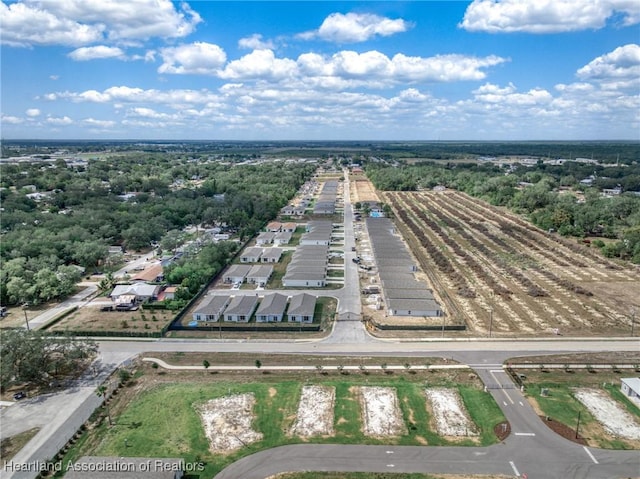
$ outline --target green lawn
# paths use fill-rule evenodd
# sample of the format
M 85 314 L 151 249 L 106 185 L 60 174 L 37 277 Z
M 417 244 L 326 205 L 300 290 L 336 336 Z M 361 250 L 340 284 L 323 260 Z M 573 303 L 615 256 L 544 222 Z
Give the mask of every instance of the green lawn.
M 210 478 L 227 465 L 246 455 L 279 445 L 304 442 L 299 438 L 288 435 L 294 420 L 303 383 L 298 380 L 287 381 L 281 378 L 270 384 L 266 382 L 251 382 L 247 383 L 223 381 L 198 384 L 168 384 L 157 386 L 140 394 L 118 415 L 114 415 L 116 425 L 109 428 L 104 421 L 94 433 L 98 435 L 90 441 L 81 441 L 85 445 L 71 454 L 65 461 L 87 454 L 111 456 L 181 457 L 187 462 L 202 461 L 207 465 L 200 478 Z M 317 443 L 369 444 L 434 445 L 450 444 L 430 430 L 424 392 L 424 382 L 411 375 L 368 375 L 360 372 L 331 377 L 319 374 L 306 381 L 335 387 L 336 392 L 334 424 L 336 434 L 330 438 L 319 437 L 312 440 Z M 193 405 L 216 397 L 253 391 L 256 399 L 254 429 L 262 433 L 264 439 L 226 456 L 210 454 L 201 421 Z M 392 386 L 396 388 L 408 433 L 403 436 L 383 439 L 365 436 L 362 432 L 361 408 L 353 387 L 360 385 Z M 482 444 L 494 443 L 493 426 L 504 419 L 489 394 L 470 386 L 459 387 L 462 396 L 472 405 L 471 414 L 482 433 Z M 459 444 L 474 444 L 470 439 Z
M 578 422 L 578 415 L 580 415 L 580 429 L 583 433 L 591 428 L 597 421 L 582 403 L 576 399 L 572 391 L 573 387 L 563 383 L 546 382 L 536 384 L 536 388 L 530 388 L 529 395 L 534 397 L 544 414 L 554 420 L 562 423 L 575 430 Z M 611 437 L 588 435 L 589 440 L 600 448 L 613 449 L 630 449 L 634 447 L 626 441 Z M 640 417 L 640 409 L 630 401 L 620 392 L 618 387 L 609 384 L 603 389 L 624 408 L 636 417 Z M 542 388 L 549 390 L 548 396 L 542 396 L 540 392 Z

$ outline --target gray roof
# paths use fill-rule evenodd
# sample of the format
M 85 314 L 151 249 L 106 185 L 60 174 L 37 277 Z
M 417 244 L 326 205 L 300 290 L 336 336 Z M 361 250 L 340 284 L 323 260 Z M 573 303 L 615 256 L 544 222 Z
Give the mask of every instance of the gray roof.
M 632 377 L 634 378 L 621 378 L 621 382 L 627 384 L 629 388 L 638 394 L 640 394 L 640 378 L 636 377 Z
M 259 247 L 250 247 L 246 249 L 245 250 L 241 256 L 242 257 L 260 257 L 263 252 L 263 248 Z
M 294 295 L 291 299 L 288 311 L 287 312 L 288 315 L 313 316 L 315 308 L 316 301 L 316 297 L 306 293 L 301 293 L 303 294 Z
M 116 285 L 110 295 L 111 297 L 115 297 L 123 295 L 148 296 L 150 297 L 156 295 L 159 289 L 160 285 L 155 285 L 144 283 L 135 283 L 128 285 Z
M 247 275 L 247 278 L 268 278 L 273 272 L 273 266 L 267 265 L 254 265 L 251 269 Z
M 324 280 L 326 276 L 324 271 L 312 271 L 305 269 L 300 269 L 298 270 L 288 271 L 283 278 L 283 280 L 298 280 L 313 281 Z
M 175 469 L 184 470 L 184 460 L 180 458 L 153 458 L 131 457 L 108 457 L 84 456 L 74 463 L 74 468 L 70 468 L 63 478 L 68 479 L 173 479 L 177 476 Z M 147 463 L 151 465 L 149 472 L 145 470 Z
M 391 275 L 385 274 L 384 278 L 381 281 L 383 288 L 400 289 L 425 289 L 425 284 L 419 281 L 415 280 L 412 273 L 400 273 Z
M 389 299 L 424 299 L 433 300 L 434 298 L 430 290 L 429 290 L 423 286 L 422 289 L 402 289 L 384 288 L 384 292 L 385 296 Z
M 388 308 L 394 310 L 403 310 L 419 312 L 420 311 L 440 311 L 441 309 L 439 305 L 435 301 L 426 299 L 388 299 L 387 304 Z
M 197 314 L 214 315 L 221 314 L 225 307 L 230 301 L 230 295 L 216 295 L 207 298 L 199 305 L 198 309 L 194 310 L 192 314 Z
M 225 276 L 232 276 L 236 277 L 240 276 L 245 277 L 249 272 L 252 266 L 248 265 L 241 265 L 235 264 L 230 266 L 228 270 L 224 275 Z
M 278 315 L 283 314 L 287 304 L 288 297 L 279 293 L 275 293 L 271 294 L 265 295 L 258 308 L 255 315 Z
M 225 311 L 224 315 L 239 315 L 250 316 L 253 312 L 258 302 L 257 296 L 249 295 L 251 296 L 235 296 Z
M 283 252 L 281 248 L 273 247 L 271 248 L 265 248 L 263 252 L 261 257 L 262 259 L 267 258 L 274 258 L 278 259 L 281 257 L 282 253 Z

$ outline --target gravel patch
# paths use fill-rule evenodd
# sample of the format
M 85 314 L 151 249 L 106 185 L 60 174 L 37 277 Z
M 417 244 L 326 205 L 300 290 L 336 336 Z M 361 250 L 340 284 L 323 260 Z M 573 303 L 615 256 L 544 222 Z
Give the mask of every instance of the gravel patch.
M 210 444 L 210 450 L 215 453 L 227 453 L 262 439 L 263 435 L 252 429 L 252 422 L 254 418 L 253 409 L 255 402 L 255 396 L 251 393 L 235 395 L 213 399 L 201 404 L 194 406 L 201 417 L 205 432 Z
M 363 417 L 364 433 L 369 436 L 395 436 L 406 433 L 406 429 L 399 406 L 397 395 L 395 388 L 387 387 L 360 387 L 360 398 Z
M 297 418 L 292 430 L 293 434 L 303 437 L 307 437 L 321 435 L 334 435 L 334 429 L 333 427 L 334 419 L 335 388 L 323 386 L 303 386 L 300 401 L 298 405 Z
M 613 435 L 633 440 L 640 440 L 640 426 L 635 418 L 604 392 L 596 389 L 576 389 L 574 392 L 575 396 L 603 426 L 605 430 Z
M 431 405 L 434 415 L 438 434 L 442 436 L 459 436 L 466 437 L 479 435 L 475 425 L 468 416 L 466 409 L 460 396 L 456 389 L 442 388 L 430 388 L 425 390 L 426 395 Z

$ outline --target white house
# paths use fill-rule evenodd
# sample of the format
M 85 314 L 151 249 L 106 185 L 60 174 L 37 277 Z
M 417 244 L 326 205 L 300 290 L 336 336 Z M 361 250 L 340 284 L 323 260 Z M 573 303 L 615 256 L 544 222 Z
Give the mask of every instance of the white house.
M 236 296 L 231 301 L 224 312 L 224 320 L 228 322 L 248 322 L 256 308 L 258 303 L 258 297 L 253 295 L 249 296 Z
M 630 398 L 640 398 L 640 378 L 635 377 L 633 378 L 621 378 L 621 392 L 626 396 Z
M 273 243 L 274 237 L 275 237 L 275 233 L 271 232 L 261 232 L 258 236 L 256 240 L 256 244 L 259 245 L 264 245 Z
M 247 265 L 236 265 L 238 264 L 230 266 L 223 276 L 223 281 L 226 283 L 243 283 L 245 279 L 251 268 L 251 266 Z
M 273 266 L 263 265 L 255 265 L 250 270 L 246 277 L 248 283 L 257 284 L 263 286 L 265 286 L 273 272 Z
M 260 262 L 260 258 L 263 252 L 263 249 L 258 247 L 249 247 L 251 248 L 246 248 L 242 255 L 241 254 L 240 261 L 243 263 L 253 263 Z
M 222 296 L 213 296 L 206 298 L 194 312 L 192 316 L 195 321 L 199 321 L 214 322 L 220 319 L 225 309 L 228 305 L 231 299 L 230 295 L 224 295 Z
M 260 258 L 262 263 L 277 263 L 280 259 L 282 255 L 282 248 L 272 247 L 270 248 L 266 248 Z
M 292 238 L 292 233 L 288 232 L 279 232 L 275 234 L 273 241 L 274 245 L 284 245 L 289 244 Z
M 278 322 L 282 321 L 288 298 L 284 295 L 276 293 L 265 295 L 256 312 L 256 322 Z
M 287 313 L 289 323 L 290 322 L 297 322 L 312 323 L 313 321 L 316 302 L 316 297 L 306 293 L 302 293 L 294 296 L 291 299 Z
M 118 305 L 124 305 L 128 304 L 132 305 L 147 302 L 156 299 L 161 289 L 161 285 L 156 285 L 144 283 L 133 283 L 135 284 L 116 285 L 110 295 L 111 299 Z

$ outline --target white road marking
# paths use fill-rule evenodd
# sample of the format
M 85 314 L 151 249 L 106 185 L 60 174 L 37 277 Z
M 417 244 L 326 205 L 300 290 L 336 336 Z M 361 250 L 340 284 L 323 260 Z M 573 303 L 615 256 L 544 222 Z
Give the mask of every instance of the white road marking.
M 521 401 L 519 401 L 520 406 L 524 406 L 523 402 Z
M 503 401 L 503 405 L 506 406 L 508 405 L 506 401 Z
M 583 446 L 583 447 L 585 451 L 589 456 L 595 464 L 599 464 L 598 460 L 597 460 L 586 446 Z
M 387 468 L 388 467 L 392 468 L 396 466 L 393 464 L 387 464 Z
M 515 433 L 515 436 L 530 436 L 532 437 L 536 435 L 535 433 L 524 433 L 520 432 L 522 433 Z
M 395 452 L 393 451 L 389 451 L 389 450 L 385 452 L 388 454 L 392 454 Z
M 513 461 L 510 461 L 509 463 L 513 470 L 515 475 L 519 477 L 520 475 L 520 474 Z
M 489 372 L 498 385 L 502 385 L 502 383 L 498 380 L 494 374 L 494 372 L 499 372 L 504 373 L 504 371 L 502 370 L 490 370 Z M 515 403 L 508 394 L 505 389 L 502 389 L 502 391 L 508 400 L 512 405 L 515 404 Z M 506 402 L 505 405 L 506 407 Z

